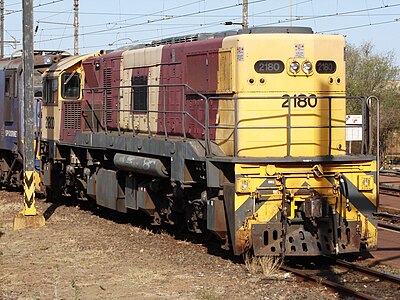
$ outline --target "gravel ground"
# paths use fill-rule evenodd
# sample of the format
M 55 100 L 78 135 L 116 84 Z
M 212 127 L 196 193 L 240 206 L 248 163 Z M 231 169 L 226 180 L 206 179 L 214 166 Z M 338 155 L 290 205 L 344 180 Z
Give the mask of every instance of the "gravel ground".
M 243 263 L 219 254 L 212 254 L 210 247 L 176 238 L 165 231 L 155 232 L 131 223 L 128 218 L 102 209 L 86 210 L 81 206 L 51 203 L 41 200 L 37 201 L 38 210 L 49 217 L 45 227 L 34 229 L 13 230 L 12 226 L 13 218 L 22 207 L 22 194 L 0 190 L 0 299 L 333 299 L 341 297 L 323 286 L 303 282 L 291 275 L 280 272 L 267 277 L 260 273 L 250 274 Z

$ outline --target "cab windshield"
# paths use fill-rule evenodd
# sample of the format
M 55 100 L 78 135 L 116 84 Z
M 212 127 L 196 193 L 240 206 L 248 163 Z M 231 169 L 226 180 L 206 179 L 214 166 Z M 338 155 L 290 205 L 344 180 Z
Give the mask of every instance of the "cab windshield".
M 61 78 L 62 90 L 62 98 L 67 99 L 79 99 L 80 95 L 80 74 L 75 71 L 73 72 L 69 72 L 63 73 Z

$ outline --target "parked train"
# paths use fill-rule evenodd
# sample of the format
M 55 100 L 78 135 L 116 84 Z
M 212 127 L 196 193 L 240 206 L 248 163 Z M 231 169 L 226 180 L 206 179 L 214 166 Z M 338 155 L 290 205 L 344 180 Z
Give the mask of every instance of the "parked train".
M 8 58 L 0 59 L 0 161 L 0 184 L 4 186 L 13 187 L 23 187 L 23 147 L 24 125 L 23 107 L 24 109 L 23 76 L 23 63 L 21 51 L 17 51 Z M 40 108 L 42 93 L 42 81 L 41 76 L 46 69 L 52 64 L 69 55 L 69 53 L 62 51 L 56 51 L 38 50 L 34 52 L 34 92 L 35 100 L 34 111 L 35 117 L 34 123 L 37 149 L 38 149 L 40 118 Z M 34 177 L 38 188 L 40 179 L 39 172 L 40 164 L 37 159 L 37 176 Z
M 49 67 L 43 75 L 43 93 L 40 148 L 42 189 L 50 195 L 74 195 L 80 198 L 95 200 L 97 204 L 117 211 L 140 210 L 152 217 L 155 224 L 184 224 L 188 230 L 198 233 L 212 232 L 238 256 L 251 249 L 255 255 L 315 256 L 358 252 L 375 248 L 377 244 L 377 224 L 373 217 L 378 202 L 376 157 L 368 152 L 368 121 L 363 128 L 364 136 L 359 154 L 350 154 L 346 148 L 346 101 L 361 101 L 365 120 L 369 120 L 370 107 L 364 97 L 346 98 L 345 81 L 345 42 L 343 36 L 314 34 L 310 28 L 282 27 L 232 31 L 214 34 L 201 34 L 171 38 L 108 53 L 68 57 Z

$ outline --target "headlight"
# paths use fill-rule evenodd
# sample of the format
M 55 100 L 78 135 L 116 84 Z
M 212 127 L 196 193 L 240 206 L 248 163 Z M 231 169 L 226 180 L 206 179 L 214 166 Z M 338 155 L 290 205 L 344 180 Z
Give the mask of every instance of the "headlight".
M 310 74 L 312 72 L 313 68 L 312 63 L 308 61 L 304 61 L 306 62 L 303 62 L 302 67 L 304 73 L 306 74 Z
M 297 61 L 293 61 L 290 65 L 290 71 L 293 73 L 298 73 L 300 70 L 300 65 Z

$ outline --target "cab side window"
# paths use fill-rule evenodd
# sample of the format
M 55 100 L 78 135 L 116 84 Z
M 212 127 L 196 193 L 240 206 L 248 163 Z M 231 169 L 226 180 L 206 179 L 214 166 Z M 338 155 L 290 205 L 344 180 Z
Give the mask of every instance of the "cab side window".
M 57 102 L 58 98 L 58 81 L 56 77 L 45 77 L 43 81 L 43 103 L 46 104 L 53 104 Z
M 3 115 L 5 123 L 13 123 L 14 121 L 14 99 L 16 96 L 16 85 L 15 83 L 16 75 L 14 71 L 9 71 L 7 70 L 5 75 L 4 88 L 4 108 Z
M 80 97 L 80 75 L 75 70 L 73 73 L 69 72 L 63 73 L 61 78 L 62 90 L 62 98 L 67 99 L 79 99 Z

